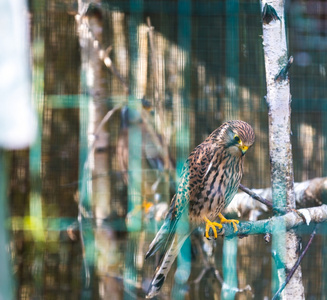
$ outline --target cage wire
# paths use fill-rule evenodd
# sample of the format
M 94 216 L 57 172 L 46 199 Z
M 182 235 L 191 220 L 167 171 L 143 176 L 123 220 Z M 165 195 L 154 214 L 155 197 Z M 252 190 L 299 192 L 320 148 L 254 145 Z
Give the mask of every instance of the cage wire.
M 240 119 L 252 124 L 257 140 L 246 157 L 242 183 L 251 188 L 270 187 L 270 172 L 268 148 L 268 126 L 262 38 L 260 1 L 229 0 L 205 1 L 96 1 L 92 3 L 60 0 L 30 0 L 29 4 L 33 79 L 32 96 L 39 115 L 39 140 L 28 150 L 12 152 L 9 179 L 10 230 L 17 299 L 143 299 L 160 256 L 144 262 L 147 248 L 158 229 L 177 186 L 182 166 L 190 151 L 227 119 Z M 327 5 L 318 1 L 285 1 L 289 52 L 295 58 L 290 74 L 292 101 L 292 136 L 295 182 L 325 176 L 326 116 L 326 25 Z M 262 236 L 252 236 L 231 241 L 204 241 L 200 230 L 190 237 L 169 274 L 158 299 L 263 299 L 271 297 L 271 260 L 270 245 L 265 243 Z M 307 299 L 322 299 L 326 292 L 326 225 L 320 225 L 316 239 L 302 263 L 303 282 Z M 300 227 L 298 231 L 304 243 L 308 240 L 311 228 Z M 236 289 L 230 293 L 222 291 L 223 279 Z

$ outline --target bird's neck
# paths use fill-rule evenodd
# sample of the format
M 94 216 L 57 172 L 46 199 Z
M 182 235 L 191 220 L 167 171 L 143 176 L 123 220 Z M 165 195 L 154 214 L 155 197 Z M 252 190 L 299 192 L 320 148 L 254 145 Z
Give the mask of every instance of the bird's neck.
M 243 161 L 244 155 L 242 155 L 242 152 L 236 147 L 227 147 L 229 148 L 225 148 L 225 152 L 235 161 Z

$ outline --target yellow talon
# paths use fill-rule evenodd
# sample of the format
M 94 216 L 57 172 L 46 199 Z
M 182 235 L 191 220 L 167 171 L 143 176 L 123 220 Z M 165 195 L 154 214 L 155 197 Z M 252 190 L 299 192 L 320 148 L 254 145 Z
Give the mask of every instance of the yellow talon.
M 235 224 L 239 224 L 239 221 L 234 219 L 229 219 L 231 220 L 226 219 L 220 212 L 218 215 L 218 216 L 220 219 L 220 223 L 211 221 L 207 218 L 206 217 L 204 218 L 206 222 L 205 237 L 209 239 L 210 237 L 209 232 L 210 228 L 211 228 L 214 234 L 214 236 L 215 240 L 218 236 L 216 227 L 218 227 L 220 229 L 224 226 L 221 224 L 227 223 L 232 224 L 233 228 L 234 228 L 234 232 L 237 232 L 238 230 L 237 225 Z
M 233 219 L 229 219 L 231 220 L 226 219 L 220 212 L 218 215 L 219 219 L 220 217 L 220 222 L 221 224 L 226 223 L 231 223 L 234 229 L 234 232 L 237 232 L 238 230 L 237 226 L 235 225 L 240 223 L 238 222 L 240 221 Z
M 210 228 L 212 229 L 214 234 L 214 238 L 217 239 L 218 236 L 216 227 L 218 227 L 220 230 L 223 226 L 219 223 L 215 222 L 211 222 L 208 218 L 205 217 L 206 225 L 205 233 L 205 237 L 209 239 L 210 237 L 209 232 Z

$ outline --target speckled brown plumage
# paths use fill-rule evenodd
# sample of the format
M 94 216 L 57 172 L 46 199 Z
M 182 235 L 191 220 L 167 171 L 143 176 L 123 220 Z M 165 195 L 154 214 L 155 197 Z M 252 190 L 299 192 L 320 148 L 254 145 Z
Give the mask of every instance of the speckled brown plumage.
M 216 227 L 221 227 L 221 224 L 214 222 L 219 216 L 221 223 L 226 222 L 231 222 L 236 231 L 236 220 L 226 220 L 221 214 L 222 210 L 230 203 L 237 191 L 243 174 L 243 161 L 245 152 L 251 147 L 254 142 L 255 137 L 252 127 L 244 121 L 227 121 L 209 135 L 209 137 L 192 151 L 184 165 L 179 186 L 177 192 L 173 198 L 168 212 L 163 225 L 150 245 L 147 253 L 146 258 L 151 256 L 161 248 L 164 254 L 157 268 L 149 289 L 147 297 L 150 298 L 157 294 L 160 289 L 171 266 L 185 240 L 194 229 L 201 224 L 206 223 L 206 235 L 208 236 L 209 228 L 212 228 L 216 236 Z M 189 226 L 180 226 L 181 221 L 188 218 L 189 222 Z M 177 232 L 177 227 L 180 227 Z

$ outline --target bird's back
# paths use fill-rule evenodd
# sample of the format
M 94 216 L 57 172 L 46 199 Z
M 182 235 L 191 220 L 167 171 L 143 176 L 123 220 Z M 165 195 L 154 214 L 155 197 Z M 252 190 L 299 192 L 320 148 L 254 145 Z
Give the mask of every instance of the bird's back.
M 190 222 L 202 223 L 205 217 L 211 220 L 215 220 L 220 212 L 230 203 L 237 191 L 242 175 L 242 158 L 235 158 L 228 155 L 223 147 L 216 147 L 211 153 L 210 162 L 206 167 L 205 171 L 201 179 L 201 182 L 197 188 L 197 192 L 190 200 Z

